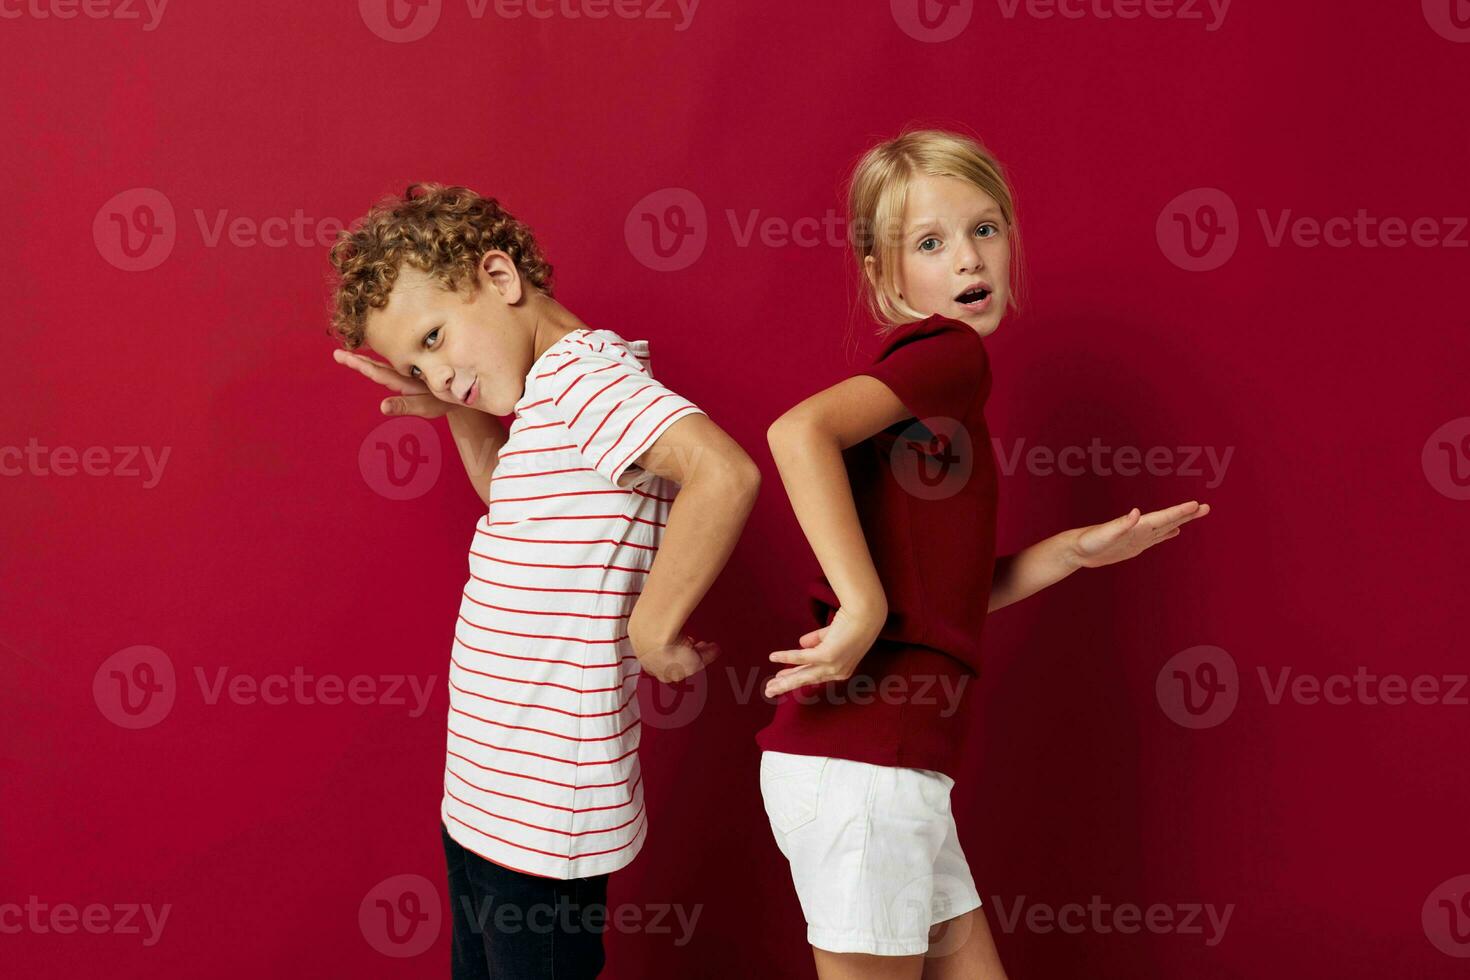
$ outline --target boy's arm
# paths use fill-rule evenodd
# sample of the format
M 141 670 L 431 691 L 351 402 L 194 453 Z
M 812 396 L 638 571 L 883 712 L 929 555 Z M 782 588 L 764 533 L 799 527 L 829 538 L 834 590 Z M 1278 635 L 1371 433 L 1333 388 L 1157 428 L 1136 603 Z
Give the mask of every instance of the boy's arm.
M 640 659 L 677 644 L 687 619 L 726 564 L 758 494 L 760 471 L 741 447 L 704 414 L 690 414 L 671 424 L 634 464 L 681 485 L 668 516 L 661 543 L 629 621 L 629 637 Z M 678 678 L 660 676 L 661 665 L 651 658 L 644 666 L 661 680 Z
M 489 479 L 498 461 L 498 452 L 508 438 L 508 433 L 496 417 L 483 412 L 450 404 L 430 392 L 422 381 L 399 375 L 388 364 L 360 353 L 339 349 L 333 351 L 334 360 L 396 393 L 380 402 L 380 410 L 385 416 L 402 417 L 408 416 L 430 419 L 447 416 L 451 432 L 472 485 L 488 506 Z
M 508 439 L 508 434 L 503 424 L 494 415 L 468 408 L 453 408 L 447 414 L 451 434 L 471 484 L 488 508 L 490 477 L 498 462 L 498 453 Z

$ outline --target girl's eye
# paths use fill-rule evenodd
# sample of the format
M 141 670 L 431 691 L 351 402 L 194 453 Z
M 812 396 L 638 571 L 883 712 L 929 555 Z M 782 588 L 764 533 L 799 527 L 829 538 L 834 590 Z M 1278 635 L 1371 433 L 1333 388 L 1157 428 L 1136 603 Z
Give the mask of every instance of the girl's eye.
M 993 234 L 998 233 L 998 229 L 993 225 L 987 223 L 981 225 L 976 228 L 976 234 L 987 229 L 992 232 L 992 236 L 985 236 L 988 237 L 993 237 Z
M 919 247 L 918 245 L 920 251 L 932 251 L 935 249 L 930 247 L 931 243 L 934 247 L 937 247 L 939 243 L 938 239 L 933 237 L 929 237 L 920 242 Z

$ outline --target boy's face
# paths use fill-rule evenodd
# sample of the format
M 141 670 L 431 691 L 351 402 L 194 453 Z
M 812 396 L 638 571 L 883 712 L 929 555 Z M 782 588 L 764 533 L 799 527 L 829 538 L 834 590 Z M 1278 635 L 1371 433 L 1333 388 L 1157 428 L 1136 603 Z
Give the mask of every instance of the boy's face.
M 896 280 L 902 296 L 913 309 L 926 315 L 939 314 L 967 324 L 984 337 L 999 328 L 1009 299 L 1010 234 L 998 204 L 991 196 L 969 182 L 954 177 L 925 175 L 912 182 L 907 195 Z
M 515 314 L 523 287 L 512 260 L 501 253 L 488 253 L 477 269 L 477 290 L 448 291 L 427 274 L 408 263 L 402 264 L 384 309 L 369 312 L 365 324 L 366 344 L 389 361 L 396 372 L 422 381 L 433 395 L 452 404 L 502 416 L 510 415 L 523 393 L 525 376 L 532 362 L 532 336 Z

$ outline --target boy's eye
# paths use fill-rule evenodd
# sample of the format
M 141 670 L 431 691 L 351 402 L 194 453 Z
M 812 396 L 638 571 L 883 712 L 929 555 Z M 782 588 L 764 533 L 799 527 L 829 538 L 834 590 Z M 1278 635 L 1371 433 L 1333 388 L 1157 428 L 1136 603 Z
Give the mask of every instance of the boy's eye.
M 423 346 L 427 349 L 431 349 L 435 344 L 441 328 L 435 328 L 424 337 Z M 421 373 L 416 366 L 410 366 L 409 376 L 416 379 L 420 377 Z

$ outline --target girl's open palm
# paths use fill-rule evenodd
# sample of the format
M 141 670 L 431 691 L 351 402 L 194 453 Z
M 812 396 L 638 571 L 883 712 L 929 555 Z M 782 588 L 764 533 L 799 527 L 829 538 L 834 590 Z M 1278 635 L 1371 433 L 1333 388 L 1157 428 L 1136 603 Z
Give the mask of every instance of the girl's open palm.
M 1210 512 L 1209 505 L 1191 501 L 1139 516 L 1137 507 L 1121 518 L 1082 529 L 1076 540 L 1074 557 L 1081 567 L 1094 568 L 1132 558 L 1153 545 L 1179 535 L 1181 525 L 1205 516 Z
M 422 381 L 403 377 L 384 363 L 364 355 L 338 349 L 333 352 L 333 359 L 398 394 L 381 402 L 380 409 L 384 415 L 413 416 L 431 419 L 443 416 L 453 409 L 454 405 L 433 395 Z
M 803 635 L 799 641 L 801 649 L 772 652 L 768 657 L 772 662 L 793 665 L 779 671 L 765 683 L 764 693 L 767 698 L 773 698 L 803 686 L 851 677 L 876 637 L 857 625 L 839 608 L 829 625 Z

